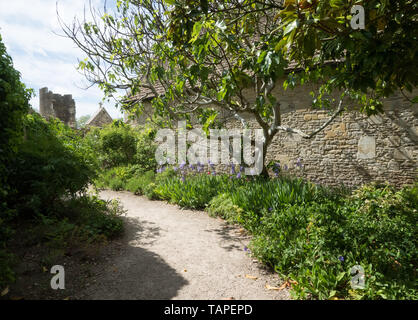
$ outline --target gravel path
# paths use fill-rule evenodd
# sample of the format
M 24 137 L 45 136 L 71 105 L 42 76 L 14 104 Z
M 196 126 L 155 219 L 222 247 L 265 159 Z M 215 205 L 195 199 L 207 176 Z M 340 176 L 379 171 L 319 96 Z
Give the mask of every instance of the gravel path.
M 101 263 L 91 284 L 81 292 L 78 298 L 85 299 L 289 299 L 288 289 L 272 290 L 266 287 L 280 287 L 281 283 L 277 275 L 265 269 L 244 250 L 250 239 L 243 229 L 226 224 L 223 220 L 210 217 L 205 212 L 184 210 L 160 201 L 153 201 L 125 192 L 102 191 L 100 195 L 104 199 L 120 199 L 126 212 L 126 231 L 123 239 L 115 242 L 106 250 L 104 264 Z

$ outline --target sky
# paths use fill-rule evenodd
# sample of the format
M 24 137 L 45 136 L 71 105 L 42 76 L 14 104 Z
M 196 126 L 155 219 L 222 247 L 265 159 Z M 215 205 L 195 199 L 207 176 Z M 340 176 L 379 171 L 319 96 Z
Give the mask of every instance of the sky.
M 89 0 L 0 0 L 0 34 L 6 46 L 8 53 L 13 59 L 15 69 L 19 71 L 26 86 L 34 89 L 36 96 L 30 101 L 33 108 L 39 111 L 39 89 L 46 86 L 55 93 L 62 94 L 72 94 L 76 104 L 76 118 L 86 115 L 93 115 L 98 108 L 103 96 L 99 88 L 95 86 L 86 90 L 88 84 L 83 76 L 76 69 L 78 59 L 83 60 L 85 56 L 70 39 L 56 35 L 55 33 L 63 34 L 58 22 L 56 11 L 56 3 L 60 15 L 66 23 L 70 23 L 75 16 L 82 17 L 85 4 L 88 8 Z M 116 108 L 113 101 L 106 101 L 102 104 L 113 118 L 123 117 L 121 111 Z M 103 8 L 104 0 L 91 0 L 94 7 Z M 108 0 L 108 4 L 114 1 Z

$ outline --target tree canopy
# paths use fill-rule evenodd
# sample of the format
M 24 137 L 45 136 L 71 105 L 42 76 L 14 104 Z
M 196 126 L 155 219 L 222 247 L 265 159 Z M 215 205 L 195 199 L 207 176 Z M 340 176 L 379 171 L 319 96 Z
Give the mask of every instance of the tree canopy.
M 351 12 L 352 6 L 363 2 L 348 0 L 318 1 L 280 1 L 230 0 L 226 1 L 160 0 L 117 0 L 117 11 L 112 13 L 91 8 L 92 20 L 76 20 L 70 25 L 63 24 L 63 31 L 86 53 L 86 59 L 80 61 L 79 67 L 93 84 L 98 84 L 107 96 L 115 96 L 120 89 L 126 90 L 127 98 L 121 100 L 122 109 L 142 108 L 138 97 L 145 91 L 151 93 L 154 113 L 164 119 L 187 119 L 191 113 L 197 113 L 207 126 L 213 123 L 219 109 L 227 110 L 246 125 L 240 114 L 244 112 L 250 113 L 264 131 L 264 150 L 268 147 L 277 132 L 282 131 L 297 133 L 309 139 L 322 130 L 346 108 L 358 108 L 370 115 L 380 111 L 382 106 L 380 99 L 392 94 L 397 90 L 410 91 L 416 86 L 417 61 L 416 57 L 417 3 L 412 0 L 393 1 L 385 0 L 373 0 L 365 2 L 365 29 L 353 29 L 350 22 L 353 18 Z M 312 92 L 314 106 L 334 110 L 328 121 L 309 134 L 281 125 L 280 97 L 272 93 L 279 78 L 284 78 L 284 89 L 311 81 L 321 84 L 317 92 Z M 251 90 L 256 98 L 250 100 L 245 91 Z M 416 102 L 417 98 L 409 97 L 411 102 Z

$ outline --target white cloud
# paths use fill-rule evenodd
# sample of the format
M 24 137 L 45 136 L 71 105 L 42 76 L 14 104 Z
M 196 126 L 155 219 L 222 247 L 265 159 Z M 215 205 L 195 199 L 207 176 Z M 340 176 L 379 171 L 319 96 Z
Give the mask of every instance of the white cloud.
M 76 102 L 77 111 L 77 117 L 88 114 L 93 114 L 97 109 L 103 95 L 97 87 L 93 87 L 87 90 L 80 89 L 85 87 L 86 82 L 83 76 L 76 71 L 77 58 L 83 59 L 84 55 L 82 51 L 76 47 L 70 39 L 59 36 L 53 33 L 62 34 L 56 13 L 56 0 L 16 0 L 10 1 L 0 0 L 0 33 L 17 70 L 21 72 L 23 81 L 29 87 L 34 88 L 36 92 L 42 87 L 47 87 L 54 92 L 62 94 L 72 94 Z M 69 24 L 75 16 L 83 17 L 85 4 L 88 8 L 89 0 L 58 0 L 58 10 L 62 19 Z M 121 117 L 121 112 L 115 108 L 112 103 L 103 103 L 113 118 Z M 104 0 L 92 0 L 92 5 L 98 8 L 102 7 Z M 38 96 L 31 100 L 33 107 L 39 108 Z

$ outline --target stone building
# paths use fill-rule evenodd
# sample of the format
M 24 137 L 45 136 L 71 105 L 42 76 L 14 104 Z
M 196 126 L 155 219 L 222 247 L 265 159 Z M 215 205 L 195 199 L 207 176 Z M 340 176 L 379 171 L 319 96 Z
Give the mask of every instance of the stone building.
M 100 107 L 99 108 L 94 115 L 90 117 L 90 118 L 86 123 L 86 127 L 102 127 L 108 124 L 112 123 L 113 119 L 102 105 L 102 103 L 100 103 Z
M 71 94 L 62 95 L 54 93 L 46 87 L 39 89 L 39 98 L 40 114 L 47 119 L 52 117 L 60 119 L 64 123 L 72 128 L 76 128 L 76 117 L 75 119 L 76 109 L 75 102 L 72 98 Z
M 270 160 L 279 161 L 282 167 L 286 165 L 290 173 L 302 176 L 314 182 L 329 185 L 339 185 L 354 186 L 373 181 L 388 182 L 397 186 L 414 182 L 418 177 L 418 105 L 413 105 L 400 93 L 384 101 L 384 113 L 369 117 L 359 112 L 353 111 L 342 113 L 321 132 L 310 139 L 305 139 L 297 134 L 278 132 L 269 147 L 266 157 L 267 164 Z M 312 99 L 309 93 L 316 88 L 312 85 L 305 85 L 284 91 L 282 84 L 278 83 L 273 92 L 280 102 L 282 111 L 282 124 L 292 128 L 299 129 L 308 134 L 318 128 L 328 120 L 331 114 L 325 110 L 315 110 L 311 109 Z M 140 98 L 144 106 L 144 114 L 130 123 L 143 124 L 151 112 L 150 101 L 153 97 L 148 92 L 144 92 Z M 229 119 L 226 123 L 226 128 L 242 128 L 242 124 L 231 115 L 221 111 L 221 118 Z M 250 114 L 241 114 L 251 128 L 260 128 L 256 122 Z M 304 167 L 295 166 L 298 158 Z M 410 96 L 418 95 L 417 89 Z M 251 97 L 251 92 L 246 93 Z

